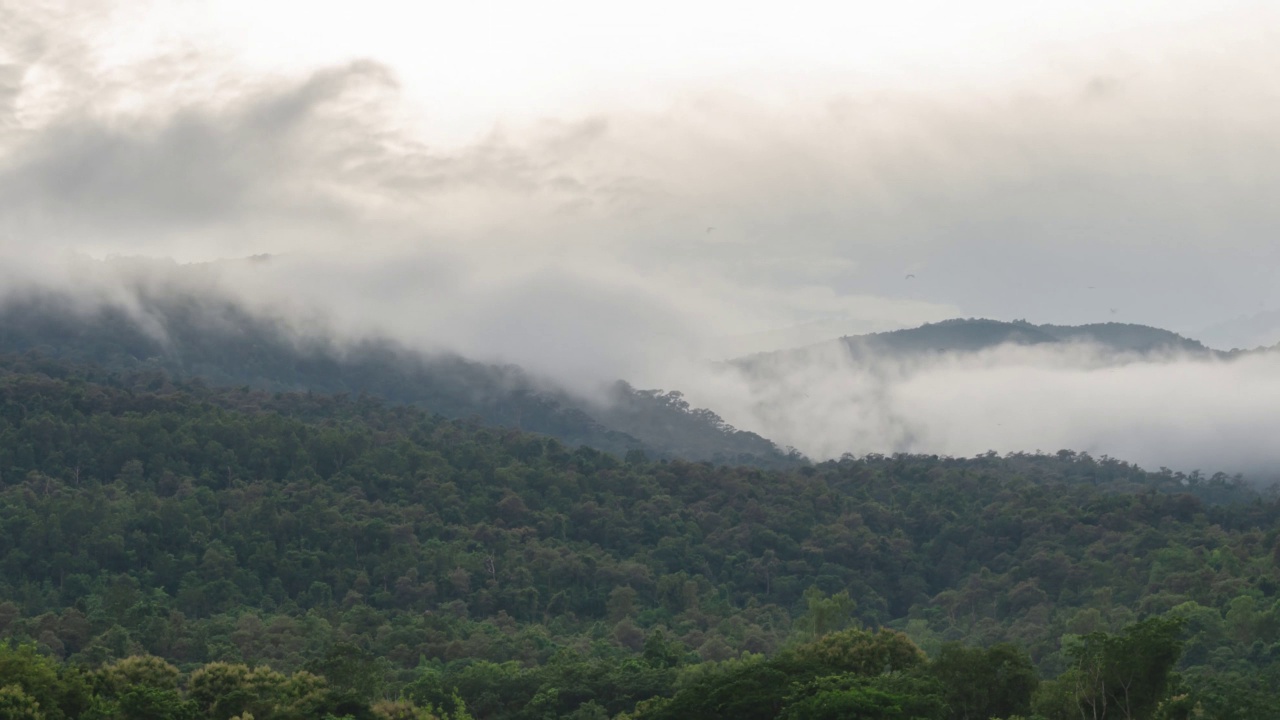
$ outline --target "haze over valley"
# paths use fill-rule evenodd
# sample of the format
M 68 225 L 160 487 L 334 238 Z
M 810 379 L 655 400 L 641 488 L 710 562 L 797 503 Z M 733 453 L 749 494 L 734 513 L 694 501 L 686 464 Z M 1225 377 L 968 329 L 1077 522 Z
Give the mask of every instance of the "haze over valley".
M 298 3 L 292 0 L 0 0 L 0 716 L 38 720 L 847 720 L 1070 720 L 1074 718 L 1273 720 L 1280 696 L 1280 83 L 1280 8 L 1251 0 L 785 2 L 645 2 Z
M 520 364 L 521 351 L 466 354 L 430 340 L 422 328 L 397 334 L 393 328 L 339 324 L 339 312 L 299 306 L 279 291 L 307 269 L 286 258 L 259 258 L 182 266 L 169 261 L 76 259 L 72 270 L 82 274 L 77 285 L 15 283 L 5 306 L 0 349 L 19 353 L 35 349 L 115 367 L 158 367 L 181 376 L 264 389 L 363 392 L 458 417 L 472 416 L 616 452 L 638 449 L 660 456 L 786 464 L 790 453 L 816 461 L 870 453 L 915 453 L 969 456 L 986 453 L 1078 451 L 1121 458 L 1151 469 L 1238 473 L 1268 483 L 1280 465 L 1280 451 L 1267 439 L 1279 430 L 1280 350 L 1220 351 L 1168 331 L 1117 321 L 1073 327 L 962 318 L 716 361 L 673 346 L 663 355 L 607 361 Z M 586 355 L 621 352 L 633 346 L 619 338 L 617 348 L 582 349 Z M 537 419 L 550 410 L 574 414 L 576 421 Z M 512 333 L 534 345 L 546 342 L 515 327 Z M 555 352 L 584 347 L 566 340 Z M 524 403 L 547 405 L 530 413 Z

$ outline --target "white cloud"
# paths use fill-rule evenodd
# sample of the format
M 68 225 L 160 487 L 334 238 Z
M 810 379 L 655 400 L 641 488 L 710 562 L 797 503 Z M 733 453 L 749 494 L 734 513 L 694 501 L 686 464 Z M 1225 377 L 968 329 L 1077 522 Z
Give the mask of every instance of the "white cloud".
M 1280 431 L 1280 419 L 1273 409 L 1280 403 L 1280 353 L 1261 354 L 1223 361 L 1174 356 L 1150 359 L 1118 357 L 1093 346 L 1005 346 L 978 353 L 855 362 L 838 343 L 828 343 L 805 352 L 780 355 L 751 373 L 724 365 L 712 376 L 690 374 L 691 400 L 718 407 L 727 420 L 818 458 L 867 453 L 913 452 L 970 456 L 992 450 L 999 452 L 1076 450 L 1120 458 L 1154 469 L 1161 466 L 1275 476 L 1280 465 L 1280 450 L 1272 440 Z

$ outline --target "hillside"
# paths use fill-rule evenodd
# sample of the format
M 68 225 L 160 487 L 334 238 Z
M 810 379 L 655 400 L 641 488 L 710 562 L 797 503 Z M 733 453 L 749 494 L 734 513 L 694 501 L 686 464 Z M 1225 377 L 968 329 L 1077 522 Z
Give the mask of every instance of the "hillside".
M 914 328 L 841 338 L 854 355 L 894 354 L 899 355 L 933 352 L 975 352 L 1007 343 L 1030 345 L 1058 342 L 1060 337 L 1030 323 L 1008 322 L 980 319 L 958 319 L 929 324 Z
M 1111 322 L 1071 326 L 1041 325 L 1036 327 L 1060 341 L 1093 342 L 1113 352 L 1129 352 L 1142 354 L 1179 352 L 1192 355 L 1221 356 L 1226 354 L 1212 350 L 1197 340 L 1189 339 L 1170 331 L 1143 325 Z
M 1135 324 L 1110 322 L 1071 326 L 1044 324 L 1038 325 L 1023 321 L 1008 322 L 984 319 L 954 319 L 901 330 L 841 338 L 855 356 L 880 354 L 905 355 L 921 353 L 976 352 L 1004 344 L 1031 345 L 1082 342 L 1094 343 L 1109 352 L 1142 354 L 1179 352 L 1197 355 L 1218 354 L 1199 342 L 1166 330 Z
M 155 372 L 110 373 L 46 359 L 10 356 L 0 366 L 0 632 L 72 666 L 96 667 L 139 652 L 155 654 L 186 672 L 210 663 L 264 663 L 283 673 L 312 669 L 361 697 L 409 695 L 441 704 L 455 689 L 476 718 L 613 717 L 646 698 L 672 696 L 710 661 L 725 661 L 745 651 L 782 659 L 790 647 L 846 626 L 891 627 L 936 659 L 951 640 L 979 646 L 1013 642 L 1047 678 L 1074 667 L 1074 636 L 1122 631 L 1143 618 L 1166 617 L 1179 622 L 1183 679 L 1204 704 L 1271 702 L 1280 672 L 1280 573 L 1275 562 L 1280 505 L 1226 477 L 1148 473 L 1119 461 L 1071 453 L 975 457 L 874 456 L 782 471 L 614 456 L 534 435 L 451 420 L 365 398 L 213 388 Z
M 216 386 L 241 386 L 274 391 L 367 394 L 393 402 L 417 405 L 449 418 L 476 418 L 485 423 L 548 435 L 572 446 L 585 445 L 620 455 L 636 449 L 653 456 L 777 466 L 794 465 L 800 461 L 760 436 L 732 428 L 710 411 L 690 407 L 675 394 L 637 390 L 620 381 L 600 403 L 568 394 L 512 365 L 499 366 L 472 361 L 453 354 L 423 354 L 388 339 L 371 339 L 345 345 L 323 335 L 297 333 L 281 321 L 253 314 L 226 299 L 189 294 L 139 292 L 133 309 L 111 304 L 81 305 L 68 295 L 45 292 L 16 297 L 0 305 L 0 352 L 17 353 L 36 351 L 51 357 L 93 363 L 112 370 L 161 369 L 177 378 L 197 378 Z
M 1077 342 L 1092 343 L 1110 353 L 1146 355 L 1162 353 L 1178 353 L 1208 357 L 1226 357 L 1231 354 L 1213 350 L 1196 341 L 1162 329 L 1128 323 L 1099 323 L 1076 326 L 1037 325 L 1024 321 L 1009 322 L 986 319 L 953 319 L 906 329 L 846 337 L 831 342 L 843 345 L 855 361 L 867 361 L 879 358 L 900 359 L 929 354 L 978 352 L 1008 344 L 1026 346 L 1053 345 Z M 817 346 L 753 355 L 733 361 L 743 366 L 777 361 L 825 347 L 826 343 Z

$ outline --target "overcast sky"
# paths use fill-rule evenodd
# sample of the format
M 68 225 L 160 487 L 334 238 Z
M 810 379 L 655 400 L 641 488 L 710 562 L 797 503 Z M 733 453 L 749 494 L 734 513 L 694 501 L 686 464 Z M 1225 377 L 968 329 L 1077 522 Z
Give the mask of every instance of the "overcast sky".
M 192 260 L 270 252 L 450 253 L 477 264 L 557 271 L 566 257 L 588 268 L 602 263 L 641 286 L 702 284 L 691 318 L 711 335 L 753 333 L 817 322 L 821 333 L 898 326 L 955 314 L 1063 322 L 1122 319 L 1193 332 L 1213 323 L 1280 308 L 1280 181 L 1280 83 L 1275 82 L 1280 13 L 1259 2 L 1019 2 L 785 3 L 435 3 L 215 2 L 2 1 L 0 12 L 0 208 L 6 245 L 72 248 L 96 255 L 142 253 Z M 729 319 L 722 305 L 750 310 Z
M 364 2 L 0 0 L 0 280 L 64 276 L 79 256 L 143 255 L 195 262 L 272 252 L 280 260 L 232 271 L 220 282 L 275 305 L 320 309 L 346 328 L 392 332 L 415 341 L 574 377 L 663 379 L 661 358 L 707 359 L 965 315 L 1069 324 L 1116 320 L 1161 326 L 1226 346 L 1280 342 L 1280 31 L 1280 14 L 1271 3 L 1177 0 L 1142 2 L 645 2 Z

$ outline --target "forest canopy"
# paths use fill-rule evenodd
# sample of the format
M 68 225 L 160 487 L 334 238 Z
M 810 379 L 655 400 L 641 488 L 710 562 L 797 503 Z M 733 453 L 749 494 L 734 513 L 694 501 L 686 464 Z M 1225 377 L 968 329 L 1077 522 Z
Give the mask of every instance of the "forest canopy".
M 0 359 L 0 632 L 9 644 L 0 661 L 0 706 L 13 717 L 373 717 L 636 717 L 907 717 L 1078 716 L 1080 707 L 1130 707 L 1134 717 L 1265 717 L 1280 676 L 1280 507 L 1274 497 L 1221 474 L 1147 472 L 1125 462 L 1070 452 L 975 457 L 871 456 L 772 470 L 611 454 L 541 436 L 455 420 L 369 398 L 215 388 L 156 372 L 110 372 L 31 354 Z M 199 688 L 220 677 L 216 703 Z M 986 671 L 1009 685 L 975 682 Z

